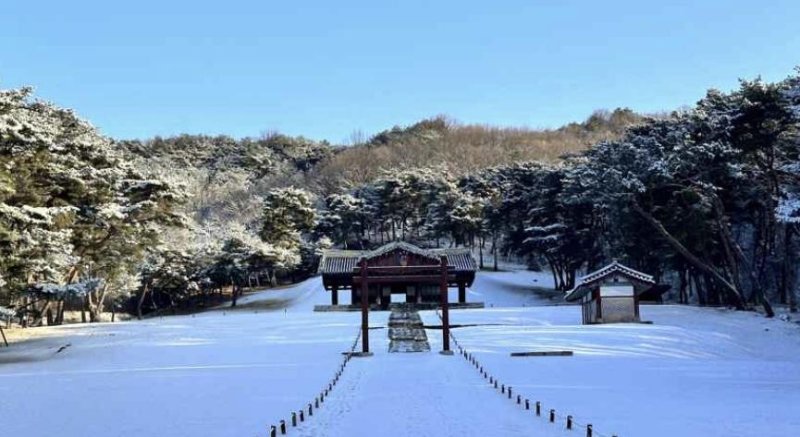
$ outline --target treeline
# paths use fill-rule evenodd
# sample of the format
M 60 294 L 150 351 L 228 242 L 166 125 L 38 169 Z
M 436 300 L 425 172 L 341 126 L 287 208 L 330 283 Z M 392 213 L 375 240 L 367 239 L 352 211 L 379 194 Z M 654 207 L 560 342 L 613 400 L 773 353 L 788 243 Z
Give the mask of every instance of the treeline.
M 194 135 L 116 142 L 102 135 L 70 111 L 32 99 L 30 89 L 1 91 L 0 98 L 0 281 L 0 313 L 29 325 L 64 323 L 64 311 L 80 311 L 83 321 L 95 321 L 108 308 L 141 315 L 151 311 L 210 305 L 239 295 L 243 288 L 295 280 L 314 273 L 320 250 L 330 244 L 329 235 L 344 245 L 353 237 L 362 246 L 412 236 L 421 239 L 428 225 L 455 244 L 469 244 L 483 235 L 475 230 L 471 211 L 463 210 L 464 218 L 446 218 L 450 207 L 471 208 L 475 205 L 460 205 L 454 175 L 439 181 L 429 174 L 407 189 L 427 190 L 423 184 L 439 185 L 452 196 L 437 203 L 439 216 L 417 217 L 411 208 L 423 207 L 420 198 L 407 205 L 403 199 L 390 197 L 384 206 L 379 199 L 416 177 L 413 169 L 398 173 L 405 181 L 379 176 L 398 166 L 410 169 L 425 164 L 440 164 L 437 174 L 461 175 L 486 164 L 525 158 L 552 160 L 562 151 L 581 149 L 597 138 L 613 137 L 641 118 L 628 110 L 598 111 L 585 121 L 551 131 L 458 125 L 439 116 L 404 128 L 396 127 L 347 147 L 269 132 L 258 138 Z M 336 204 L 349 201 L 347 186 L 370 196 L 369 211 L 357 211 L 355 220 Z M 357 238 L 353 226 L 372 234 Z M 351 164 L 361 176 L 342 170 Z M 416 160 L 397 161 L 399 156 L 416 156 Z
M 396 127 L 379 133 L 367 139 L 357 132 L 353 136 L 350 147 L 340 149 L 317 168 L 316 189 L 327 194 L 344 186 L 353 188 L 376 179 L 386 170 L 416 168 L 430 166 L 442 166 L 452 174 L 461 175 L 488 167 L 527 161 L 557 162 L 566 153 L 581 151 L 600 141 L 619 137 L 627 127 L 639 122 L 643 117 L 628 109 L 617 109 L 613 111 L 599 110 L 582 123 L 572 123 L 557 129 L 543 129 L 498 127 L 485 125 L 464 125 L 441 116 L 425 120 L 407 127 Z
M 431 245 L 464 244 L 497 253 L 511 252 L 548 265 L 560 290 L 573 288 L 577 275 L 615 259 L 652 274 L 661 282 L 672 284 L 675 301 L 730 306 L 741 309 L 760 304 L 768 316 L 773 314 L 772 303 L 788 304 L 795 312 L 800 211 L 800 76 L 794 76 L 780 82 L 742 81 L 738 90 L 728 93 L 712 90 L 692 108 L 663 117 L 647 119 L 625 131 L 620 138 L 600 142 L 584 151 L 565 155 L 561 162 L 502 165 L 456 176 L 440 168 L 387 171 L 373 181 L 343 193 L 328 196 L 319 226 L 339 244 L 364 246 L 381 240 L 408 239 Z
M 32 99 L 29 89 L 0 91 L 0 315 L 33 325 L 63 323 L 66 310 L 79 310 L 89 322 L 109 307 L 140 315 L 150 311 L 194 307 L 237 298 L 243 288 L 295 280 L 315 272 L 320 250 L 329 246 L 367 248 L 400 238 L 426 246 L 471 246 L 481 261 L 512 255 L 551 270 L 559 290 L 572 289 L 578 275 L 615 258 L 671 284 L 675 301 L 748 308 L 759 303 L 769 315 L 774 302 L 796 307 L 800 166 L 799 158 L 800 82 L 797 75 L 780 82 L 745 81 L 733 92 L 710 91 L 694 108 L 648 118 L 624 109 L 597 112 L 584 122 L 544 131 L 457 124 L 441 117 L 380 133 L 366 140 L 357 134 L 350 148 L 270 132 L 257 139 L 183 135 L 178 137 L 116 142 L 102 135 L 71 111 Z
M 325 154 L 328 149 L 309 147 L 301 140 L 272 135 L 253 142 L 238 141 L 223 143 L 214 138 L 196 137 L 186 144 L 185 137 L 164 141 L 115 143 L 70 111 L 31 98 L 30 89 L 0 91 L 0 317 L 17 319 L 22 325 L 63 324 L 66 310 L 80 311 L 85 321 L 96 321 L 108 307 L 140 314 L 165 307 L 175 310 L 183 304 L 207 304 L 216 301 L 223 290 L 235 300 L 242 287 L 255 282 L 275 283 L 282 278 L 312 273 L 318 250 L 317 242 L 308 239 L 315 222 L 314 200 L 306 191 L 267 184 L 256 169 L 268 172 L 273 179 L 290 178 L 297 172 L 293 169 L 318 159 L 316 153 Z M 235 156 L 247 158 L 231 166 L 222 162 Z

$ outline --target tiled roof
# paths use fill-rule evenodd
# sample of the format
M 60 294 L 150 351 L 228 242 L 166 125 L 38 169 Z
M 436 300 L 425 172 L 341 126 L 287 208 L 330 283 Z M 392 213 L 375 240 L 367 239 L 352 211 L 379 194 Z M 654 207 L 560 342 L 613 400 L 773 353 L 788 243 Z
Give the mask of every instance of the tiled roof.
M 362 257 L 373 258 L 387 253 L 398 248 L 429 258 L 437 260 L 443 255 L 447 257 L 448 264 L 457 272 L 468 272 L 477 270 L 477 265 L 469 249 L 463 248 L 429 249 L 423 249 L 405 242 L 393 242 L 371 251 L 345 250 L 328 250 L 323 252 L 319 270 L 322 274 L 345 274 L 352 273 L 358 262 Z
M 620 274 L 637 282 L 649 285 L 655 285 L 654 277 L 628 267 L 615 261 L 610 264 L 600 269 L 579 278 L 574 288 L 568 292 L 565 298 L 568 301 L 573 301 L 581 298 L 590 291 L 590 286 L 600 280 L 612 274 Z
M 431 250 L 421 248 L 403 241 L 398 241 L 396 242 L 391 242 L 371 251 L 364 253 L 363 256 L 368 259 L 372 259 L 393 251 L 399 249 L 427 258 L 438 261 L 440 257 Z

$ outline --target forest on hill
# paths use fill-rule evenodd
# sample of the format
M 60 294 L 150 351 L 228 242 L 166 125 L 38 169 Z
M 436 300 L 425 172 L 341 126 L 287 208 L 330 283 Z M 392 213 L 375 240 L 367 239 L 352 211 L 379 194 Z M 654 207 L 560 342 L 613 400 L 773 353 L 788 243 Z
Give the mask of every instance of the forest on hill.
M 407 127 L 396 127 L 366 138 L 357 133 L 347 147 L 269 132 L 257 138 L 193 135 L 126 141 L 109 139 L 71 111 L 34 99 L 30 89 L 0 90 L 0 314 L 31 325 L 63 323 L 65 310 L 81 310 L 91 322 L 110 307 L 141 315 L 150 311 L 207 305 L 226 291 L 234 300 L 243 288 L 294 280 L 314 272 L 320 251 L 329 246 L 366 248 L 399 238 L 424 246 L 459 245 L 473 248 L 483 264 L 484 254 L 521 257 L 533 266 L 549 267 L 560 290 L 572 289 L 577 275 L 614 259 L 655 275 L 659 281 L 673 285 L 672 298 L 679 302 L 750 308 L 757 304 L 770 316 L 772 303 L 796 306 L 800 177 L 800 72 L 780 82 L 744 81 L 731 92 L 710 90 L 695 106 L 659 116 L 643 116 L 626 109 L 598 111 L 583 122 L 548 130 L 465 125 L 438 116 Z

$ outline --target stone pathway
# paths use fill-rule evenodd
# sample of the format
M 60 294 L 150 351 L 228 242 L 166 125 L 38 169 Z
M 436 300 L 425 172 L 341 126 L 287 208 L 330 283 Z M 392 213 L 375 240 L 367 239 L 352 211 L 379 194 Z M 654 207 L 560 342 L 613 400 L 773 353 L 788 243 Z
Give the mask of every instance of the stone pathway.
M 421 317 L 417 311 L 407 306 L 398 306 L 393 308 L 389 318 L 389 330 L 388 334 L 390 339 L 389 352 L 426 352 L 430 351 L 430 347 Z

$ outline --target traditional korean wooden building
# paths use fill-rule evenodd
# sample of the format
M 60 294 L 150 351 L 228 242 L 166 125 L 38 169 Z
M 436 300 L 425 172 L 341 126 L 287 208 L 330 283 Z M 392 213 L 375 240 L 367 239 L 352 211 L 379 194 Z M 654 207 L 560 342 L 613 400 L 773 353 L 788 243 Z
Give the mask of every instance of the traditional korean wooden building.
M 634 322 L 640 321 L 639 312 L 639 296 L 656 285 L 653 277 L 625 266 L 616 261 L 594 272 L 588 274 L 579 279 L 574 289 L 568 292 L 565 299 L 571 302 L 581 302 L 583 324 Z
M 476 263 L 470 251 L 462 248 L 436 249 L 424 249 L 405 242 L 393 242 L 371 251 L 337 250 L 324 251 L 320 265 L 320 271 L 325 289 L 331 293 L 331 305 L 340 305 L 339 291 L 350 290 L 350 304 L 356 305 L 361 301 L 360 272 L 360 262 L 366 262 L 369 287 L 368 302 L 387 309 L 392 295 L 403 294 L 405 303 L 438 303 L 440 299 L 440 287 L 442 281 L 446 281 L 447 287 L 459 288 L 458 301 L 462 303 L 466 302 L 466 288 L 472 285 L 477 268 Z M 447 276 L 442 279 L 441 271 L 443 262 L 446 263 Z

